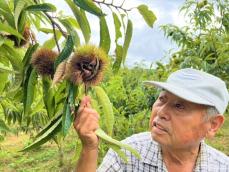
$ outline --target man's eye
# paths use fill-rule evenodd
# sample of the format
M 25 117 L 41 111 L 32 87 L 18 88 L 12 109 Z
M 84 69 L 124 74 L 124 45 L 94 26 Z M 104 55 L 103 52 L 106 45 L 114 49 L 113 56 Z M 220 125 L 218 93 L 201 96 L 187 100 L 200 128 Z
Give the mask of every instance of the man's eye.
M 175 107 L 178 109 L 184 109 L 185 108 L 184 105 L 177 103 L 176 102 Z
M 158 98 L 160 102 L 164 102 L 164 96 L 163 98 L 162 96 Z

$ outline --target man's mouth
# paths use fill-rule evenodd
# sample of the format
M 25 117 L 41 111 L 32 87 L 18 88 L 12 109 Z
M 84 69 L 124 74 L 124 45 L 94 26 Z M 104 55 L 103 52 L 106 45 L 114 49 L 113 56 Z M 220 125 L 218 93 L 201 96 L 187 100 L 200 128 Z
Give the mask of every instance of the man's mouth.
M 153 127 L 154 127 L 164 132 L 166 132 L 168 131 L 164 128 L 166 127 L 164 127 L 160 124 L 158 122 L 154 121 L 153 123 Z

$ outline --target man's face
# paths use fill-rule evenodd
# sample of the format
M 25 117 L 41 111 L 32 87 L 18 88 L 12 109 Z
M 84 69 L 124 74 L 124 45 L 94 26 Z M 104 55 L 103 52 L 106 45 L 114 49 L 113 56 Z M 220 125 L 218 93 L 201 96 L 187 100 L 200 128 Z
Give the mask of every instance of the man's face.
M 206 111 L 206 106 L 193 103 L 189 102 L 174 95 L 166 91 L 162 91 L 153 106 L 150 121 L 150 127 L 151 133 L 153 138 L 162 145 L 180 149 L 187 148 L 199 145 L 200 140 L 204 138 L 210 126 L 210 122 L 205 119 Z

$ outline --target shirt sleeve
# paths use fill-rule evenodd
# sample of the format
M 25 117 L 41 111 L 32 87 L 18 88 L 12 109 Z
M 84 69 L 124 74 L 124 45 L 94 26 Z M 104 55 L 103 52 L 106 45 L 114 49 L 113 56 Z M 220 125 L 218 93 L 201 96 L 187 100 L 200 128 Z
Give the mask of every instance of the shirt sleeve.
M 109 150 L 104 158 L 102 162 L 97 170 L 97 172 L 123 172 L 123 170 L 121 164 L 121 160 L 117 154 L 111 149 L 109 149 Z

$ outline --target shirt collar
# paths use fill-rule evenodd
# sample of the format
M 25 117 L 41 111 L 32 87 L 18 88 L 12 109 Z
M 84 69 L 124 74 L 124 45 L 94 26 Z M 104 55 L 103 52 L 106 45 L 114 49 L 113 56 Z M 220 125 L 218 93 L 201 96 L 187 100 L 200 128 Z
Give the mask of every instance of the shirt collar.
M 146 149 L 142 155 L 142 162 L 150 165 L 160 167 L 164 169 L 166 169 L 162 158 L 161 149 L 160 144 L 151 139 L 147 144 Z M 203 140 L 200 144 L 200 150 L 197 159 L 194 172 L 208 171 L 209 161 L 206 144 L 205 144 Z
M 195 167 L 195 170 L 193 171 L 198 172 L 205 171 L 209 171 L 209 169 L 208 169 L 210 164 L 209 163 L 209 159 L 207 147 L 205 143 L 204 142 L 203 140 L 200 144 L 200 149 L 197 159 Z

